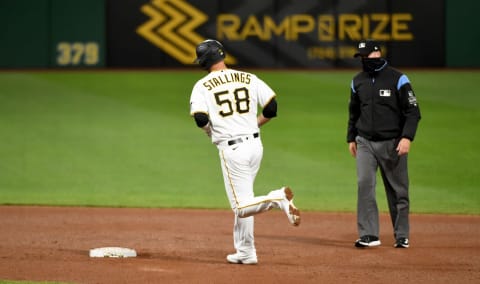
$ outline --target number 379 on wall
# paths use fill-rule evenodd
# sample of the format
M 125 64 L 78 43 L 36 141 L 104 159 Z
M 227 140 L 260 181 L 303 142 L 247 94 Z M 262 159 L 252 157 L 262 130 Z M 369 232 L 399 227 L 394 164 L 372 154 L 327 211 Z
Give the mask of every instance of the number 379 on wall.
M 85 42 L 87 43 L 79 42 L 59 42 L 57 45 L 57 54 L 56 63 L 61 66 L 75 66 L 82 65 L 93 66 L 98 64 L 100 60 L 100 51 L 99 44 L 95 42 Z

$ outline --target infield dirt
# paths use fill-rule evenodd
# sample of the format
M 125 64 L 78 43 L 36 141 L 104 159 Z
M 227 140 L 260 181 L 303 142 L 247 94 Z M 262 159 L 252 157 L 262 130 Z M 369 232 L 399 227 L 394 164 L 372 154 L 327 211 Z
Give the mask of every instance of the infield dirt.
M 206 210 L 56 207 L 0 206 L 0 279 L 8 280 L 55 281 L 74 283 L 315 283 L 480 283 L 480 216 L 434 215 L 411 215 L 411 247 L 407 249 L 394 249 L 391 221 L 386 213 L 381 216 L 381 247 L 358 249 L 353 246 L 356 237 L 356 218 L 354 214 L 338 213 L 302 212 L 302 224 L 298 227 L 291 226 L 281 211 L 272 211 L 255 217 L 255 236 L 259 265 L 242 265 L 228 264 L 225 259 L 226 255 L 233 252 L 232 236 L 233 212 L 226 210 Z M 139 253 L 137 258 L 89 258 L 89 250 L 94 247 L 118 246 L 133 248 Z

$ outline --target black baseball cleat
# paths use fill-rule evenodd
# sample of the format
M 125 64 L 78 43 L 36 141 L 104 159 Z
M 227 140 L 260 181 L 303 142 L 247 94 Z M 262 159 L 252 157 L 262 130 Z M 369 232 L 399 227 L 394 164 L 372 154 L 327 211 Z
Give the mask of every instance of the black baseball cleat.
M 402 238 L 398 239 L 394 245 L 395 248 L 408 248 L 409 246 L 409 239 L 407 238 Z
M 367 235 L 360 237 L 360 239 L 356 240 L 355 245 L 355 247 L 362 248 L 366 247 L 370 247 L 379 246 L 381 243 L 378 237 L 376 236 L 370 235 Z

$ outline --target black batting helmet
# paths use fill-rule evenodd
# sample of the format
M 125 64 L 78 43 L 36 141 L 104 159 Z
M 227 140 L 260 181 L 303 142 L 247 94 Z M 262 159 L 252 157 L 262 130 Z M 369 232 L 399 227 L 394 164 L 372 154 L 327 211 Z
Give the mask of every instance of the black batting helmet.
M 224 48 L 222 44 L 216 40 L 208 39 L 197 45 L 196 50 L 197 59 L 193 62 L 199 64 L 203 68 L 207 70 L 214 64 L 224 59 L 226 55 L 225 54 Z

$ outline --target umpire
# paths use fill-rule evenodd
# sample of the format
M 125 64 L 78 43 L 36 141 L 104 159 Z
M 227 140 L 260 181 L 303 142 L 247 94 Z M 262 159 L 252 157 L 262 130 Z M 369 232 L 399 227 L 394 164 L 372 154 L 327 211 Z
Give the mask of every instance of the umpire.
M 365 40 L 360 42 L 355 57 L 360 57 L 364 69 L 354 77 L 351 83 L 351 92 L 349 106 L 349 115 L 347 137 L 350 152 L 356 159 L 358 189 L 357 204 L 357 222 L 359 239 L 355 243 L 356 247 L 371 247 L 380 245 L 379 232 L 379 215 L 375 191 L 377 170 L 379 167 L 387 197 L 389 210 L 393 226 L 395 241 L 394 248 L 409 248 L 409 184 L 407 162 L 407 158 L 411 143 L 414 139 L 419 121 L 421 117 L 419 107 L 410 82 L 406 75 L 388 65 L 387 61 L 382 57 L 380 45 L 372 40 Z

